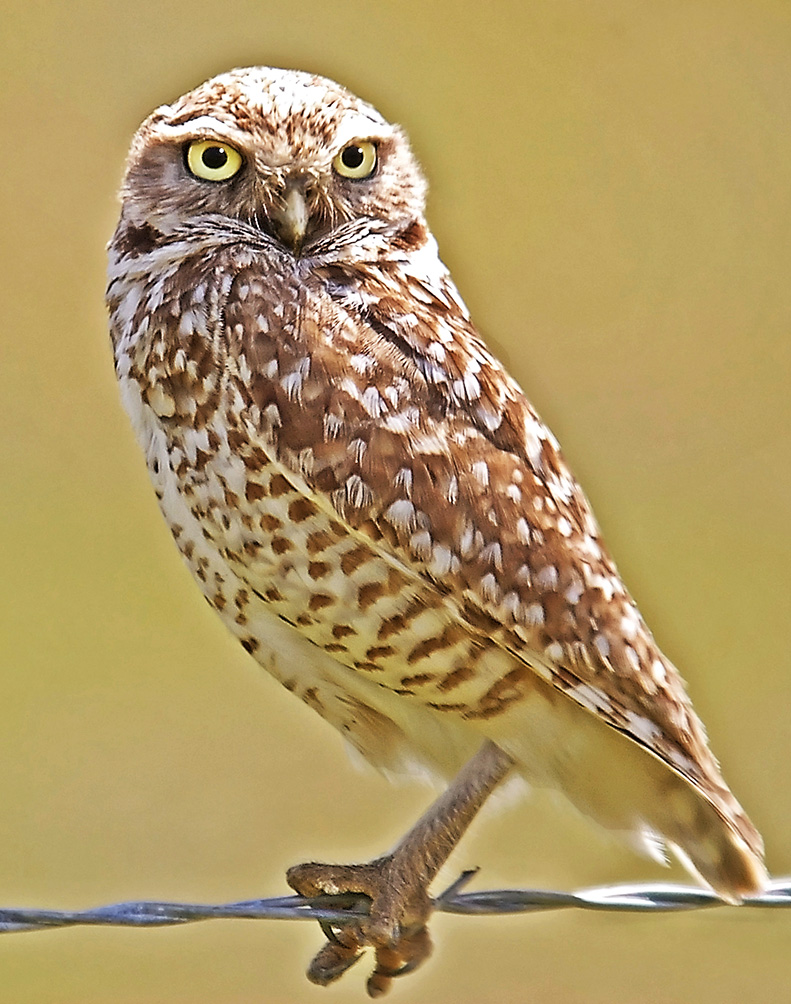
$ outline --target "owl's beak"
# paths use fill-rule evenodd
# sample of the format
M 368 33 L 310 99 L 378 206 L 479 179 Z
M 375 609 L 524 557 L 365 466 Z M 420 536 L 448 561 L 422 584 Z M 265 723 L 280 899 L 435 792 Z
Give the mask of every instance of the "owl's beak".
M 301 249 L 307 229 L 309 219 L 309 215 L 305 189 L 305 181 L 301 179 L 290 179 L 286 185 L 282 205 L 278 205 L 273 211 L 271 217 L 272 224 L 278 238 L 297 255 Z

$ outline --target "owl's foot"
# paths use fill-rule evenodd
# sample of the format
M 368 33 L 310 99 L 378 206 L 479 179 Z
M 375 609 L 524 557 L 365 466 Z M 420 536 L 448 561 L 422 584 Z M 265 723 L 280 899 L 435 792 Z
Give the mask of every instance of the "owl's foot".
M 395 855 L 389 855 L 366 864 L 334 865 L 311 863 L 294 866 L 287 872 L 287 881 L 300 895 L 309 898 L 325 894 L 356 893 L 366 896 L 371 900 L 368 915 L 344 924 L 327 923 L 322 925 L 328 940 L 312 961 L 307 971 L 308 980 L 324 986 L 335 981 L 360 958 L 367 947 L 373 948 L 375 955 L 375 967 L 367 983 L 368 996 L 378 997 L 387 991 L 393 978 L 413 971 L 428 958 L 432 947 L 426 924 L 432 911 L 432 903 L 424 883 L 411 881 Z
M 287 881 L 300 895 L 310 898 L 321 895 L 362 894 L 370 899 L 369 914 L 342 924 L 321 924 L 328 941 L 314 958 L 306 974 L 312 982 L 325 986 L 337 979 L 359 959 L 366 947 L 374 948 L 376 965 L 367 985 L 368 995 L 376 998 L 387 991 L 393 978 L 414 971 L 431 953 L 431 942 L 426 925 L 433 909 L 429 886 L 487 797 L 513 766 L 510 756 L 488 740 L 442 794 L 404 837 L 392 853 L 366 864 L 336 865 L 310 863 L 294 866 L 287 872 Z

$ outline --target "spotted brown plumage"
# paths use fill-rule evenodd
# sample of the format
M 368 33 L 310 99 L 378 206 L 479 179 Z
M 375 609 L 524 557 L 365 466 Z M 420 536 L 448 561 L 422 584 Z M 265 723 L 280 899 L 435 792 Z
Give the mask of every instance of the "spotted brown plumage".
M 584 812 L 649 850 L 663 841 L 720 893 L 736 900 L 765 882 L 760 838 L 723 781 L 677 671 L 660 651 L 616 571 L 589 506 L 553 439 L 517 385 L 482 343 L 423 219 L 425 183 L 402 133 L 367 105 L 327 79 L 262 67 L 224 74 L 149 116 L 133 140 L 122 195 L 122 215 L 110 248 L 108 299 L 118 378 L 165 517 L 203 593 L 247 651 L 342 733 L 366 758 L 387 772 L 421 767 L 449 780 L 469 761 L 488 764 L 489 789 L 511 767 L 535 784 L 558 787 Z M 467 767 L 464 792 L 483 774 Z M 475 753 L 487 741 L 497 763 Z M 386 944 L 369 932 L 359 943 Z

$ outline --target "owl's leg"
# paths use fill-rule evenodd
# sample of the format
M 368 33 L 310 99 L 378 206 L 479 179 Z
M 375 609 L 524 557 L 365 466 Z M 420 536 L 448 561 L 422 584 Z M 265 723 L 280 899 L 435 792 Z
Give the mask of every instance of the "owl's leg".
M 492 742 L 487 741 L 443 793 L 409 831 L 391 853 L 365 864 L 339 865 L 311 863 L 294 866 L 287 872 L 287 882 L 300 894 L 308 898 L 324 894 L 361 893 L 371 898 L 369 916 L 352 923 L 327 927 L 328 941 L 312 961 L 307 974 L 311 982 L 326 985 L 340 977 L 360 956 L 365 947 L 374 947 L 376 954 L 376 967 L 367 984 L 368 994 L 374 998 L 386 992 L 393 977 L 413 970 L 427 958 L 432 948 L 426 925 L 432 910 L 428 887 L 487 798 L 513 765 L 511 758 Z

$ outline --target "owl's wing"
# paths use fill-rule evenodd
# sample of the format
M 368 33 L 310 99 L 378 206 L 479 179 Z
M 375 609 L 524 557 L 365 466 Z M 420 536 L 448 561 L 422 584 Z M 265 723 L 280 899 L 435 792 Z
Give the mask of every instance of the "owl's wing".
M 410 255 L 396 253 L 392 261 L 319 263 L 304 274 L 298 291 L 263 289 L 255 268 L 236 274 L 246 296 L 230 298 L 225 320 L 229 334 L 242 340 L 235 353 L 250 366 L 249 388 L 282 463 L 305 479 L 313 493 L 328 499 L 345 524 L 366 533 L 400 567 L 405 568 L 448 607 L 448 621 L 462 619 L 467 630 L 530 668 L 586 710 L 651 751 L 687 779 L 730 807 L 732 817 L 745 818 L 721 778 L 677 671 L 658 649 L 604 546 L 586 498 L 566 466 L 556 442 L 516 384 L 483 344 L 439 259 L 428 279 L 422 264 L 410 270 Z M 508 697 L 501 681 L 492 691 L 492 714 Z M 486 696 L 476 712 L 487 715 Z M 755 832 L 744 818 L 748 841 Z M 396 687 L 381 675 L 380 684 Z

